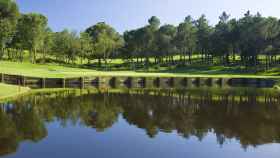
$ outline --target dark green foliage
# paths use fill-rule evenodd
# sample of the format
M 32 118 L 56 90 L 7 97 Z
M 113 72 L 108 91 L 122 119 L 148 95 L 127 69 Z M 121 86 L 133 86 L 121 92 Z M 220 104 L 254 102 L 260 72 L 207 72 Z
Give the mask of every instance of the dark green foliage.
M 276 66 L 280 63 L 279 55 L 280 47 L 280 24 L 279 19 L 272 17 L 264 17 L 259 14 L 253 15 L 249 11 L 245 13 L 243 17 L 239 19 L 230 19 L 230 15 L 224 11 L 219 18 L 219 22 L 214 26 L 210 25 L 205 15 L 203 15 L 195 20 L 191 16 L 187 16 L 184 21 L 177 26 L 167 24 L 161 25 L 159 17 L 154 16 L 149 19 L 146 26 L 119 34 L 114 28 L 103 22 L 98 23 L 88 28 L 79 35 L 73 31 L 66 30 L 54 33 L 48 27 L 46 17 L 40 14 L 33 13 L 27 14 L 19 14 L 17 4 L 11 0 L 0 0 L 0 59 L 3 57 L 9 60 L 23 61 L 25 51 L 30 52 L 30 61 L 34 63 L 39 60 L 45 63 L 46 61 L 54 61 L 66 63 L 82 63 L 86 60 L 89 65 L 93 65 L 97 60 L 100 67 L 102 63 L 105 63 L 106 68 L 111 59 L 118 58 L 123 59 L 124 65 L 135 68 L 140 67 L 148 68 L 151 66 L 159 67 L 164 66 L 177 66 L 179 67 L 189 65 L 215 65 L 238 66 L 252 67 L 263 70 Z
M 29 13 L 31 14 L 22 14 L 18 21 L 17 30 L 17 31 L 14 38 L 13 38 L 12 42 L 16 48 L 22 49 L 29 50 L 30 54 L 30 61 L 33 63 L 37 62 L 36 61 L 37 51 L 41 49 L 43 47 L 47 29 L 47 19 L 44 15 L 33 13 Z
M 103 22 L 90 27 L 85 31 L 91 38 L 92 43 L 93 47 L 92 48 L 93 52 L 93 56 L 99 59 L 99 65 L 101 65 L 101 64 L 100 60 L 103 59 L 107 65 L 107 61 L 110 56 L 111 58 L 113 54 L 117 52 L 117 50 L 123 46 L 123 40 L 119 33 L 115 31 L 115 29 Z
M 19 11 L 17 6 L 15 2 L 10 0 L 0 0 L 0 60 L 4 54 L 5 49 L 7 44 L 11 41 L 16 29 L 17 19 L 19 15 Z

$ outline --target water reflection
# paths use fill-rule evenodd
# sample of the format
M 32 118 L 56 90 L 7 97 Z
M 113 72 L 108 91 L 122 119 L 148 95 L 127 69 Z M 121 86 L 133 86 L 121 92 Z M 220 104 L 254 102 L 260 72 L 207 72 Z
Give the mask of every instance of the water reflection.
M 46 124 L 58 121 L 61 127 L 74 126 L 78 124 L 83 126 L 92 128 L 99 132 L 103 132 L 110 128 L 116 123 L 120 115 L 130 124 L 146 131 L 147 136 L 153 139 L 161 132 L 169 133 L 176 132 L 179 136 L 187 139 L 194 136 L 201 140 L 210 133 L 215 134 L 218 144 L 222 145 L 229 140 L 233 139 L 237 140 L 245 150 L 249 145 L 255 147 L 259 145 L 274 143 L 280 143 L 280 94 L 270 90 L 240 89 L 217 90 L 197 89 L 187 91 L 181 90 L 154 90 L 136 89 L 136 90 L 105 92 L 98 91 L 94 94 L 89 91 L 69 91 L 50 93 L 40 93 L 21 98 L 15 101 L 1 104 L 0 109 L 0 155 L 5 155 L 16 152 L 20 143 L 27 140 L 34 142 L 38 142 L 47 137 L 48 133 Z

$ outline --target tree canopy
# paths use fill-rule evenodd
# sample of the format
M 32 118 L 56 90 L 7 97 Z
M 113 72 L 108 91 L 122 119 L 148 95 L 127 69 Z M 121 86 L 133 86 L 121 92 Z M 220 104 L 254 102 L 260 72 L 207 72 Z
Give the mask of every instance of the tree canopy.
M 4 49 L 9 42 L 11 41 L 14 34 L 16 30 L 17 19 L 19 16 L 19 10 L 17 5 L 14 1 L 8 0 L 0 0 L 0 60 L 4 54 Z

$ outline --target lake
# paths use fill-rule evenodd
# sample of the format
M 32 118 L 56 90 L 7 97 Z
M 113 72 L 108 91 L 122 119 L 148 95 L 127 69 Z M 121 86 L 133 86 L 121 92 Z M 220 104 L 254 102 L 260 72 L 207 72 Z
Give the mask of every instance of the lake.
M 272 90 L 253 88 L 233 88 L 219 89 L 196 88 L 188 90 L 162 89 L 140 89 L 108 90 L 104 89 L 94 90 L 68 90 L 57 92 L 40 92 L 21 97 L 15 100 L 0 104 L 0 158 L 60 158 L 64 157 L 71 158 L 87 158 L 91 157 L 106 158 L 113 158 L 117 157 L 124 158 L 168 158 L 172 157 L 181 158 L 189 157 L 194 158 L 246 158 L 250 157 L 259 158 L 279 158 L 280 154 L 280 93 Z

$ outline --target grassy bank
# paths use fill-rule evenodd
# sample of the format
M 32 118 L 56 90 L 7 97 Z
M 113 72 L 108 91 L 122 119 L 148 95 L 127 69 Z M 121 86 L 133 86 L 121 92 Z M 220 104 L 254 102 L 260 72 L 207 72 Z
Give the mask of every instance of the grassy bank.
M 9 98 L 15 97 L 21 94 L 23 94 L 29 91 L 29 88 L 25 87 L 22 87 L 10 85 L 2 84 L 0 82 L 0 100 L 3 100 Z
M 20 75 L 36 77 L 57 78 L 77 77 L 86 76 L 132 76 L 161 77 L 186 77 L 184 76 L 193 77 L 227 77 L 232 78 L 236 77 L 255 78 L 280 78 L 280 68 L 274 68 L 269 71 L 265 72 L 252 72 L 239 67 L 234 67 L 212 66 L 203 66 L 181 67 L 182 68 L 172 67 L 151 68 L 148 70 L 141 70 L 133 71 L 126 69 L 114 69 L 110 71 L 105 71 L 87 68 L 76 67 L 70 66 L 63 66 L 55 64 L 45 64 L 45 65 L 25 63 L 18 63 L 14 62 L 0 61 L 0 73 Z

